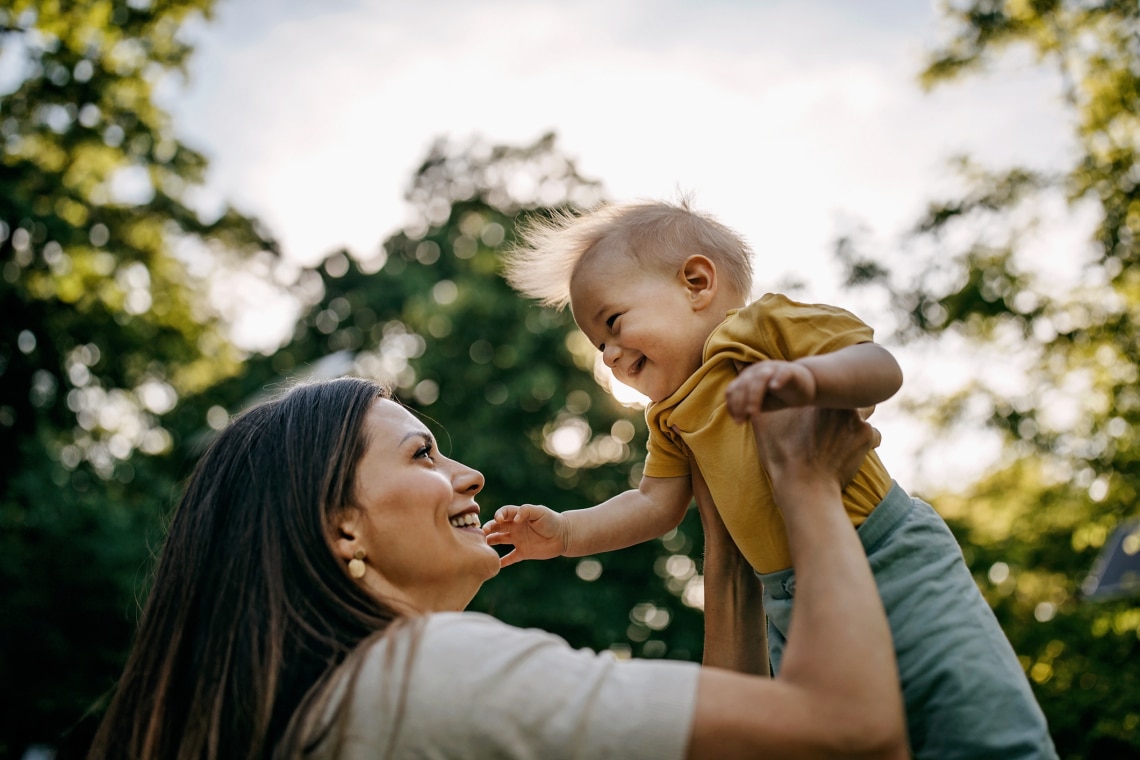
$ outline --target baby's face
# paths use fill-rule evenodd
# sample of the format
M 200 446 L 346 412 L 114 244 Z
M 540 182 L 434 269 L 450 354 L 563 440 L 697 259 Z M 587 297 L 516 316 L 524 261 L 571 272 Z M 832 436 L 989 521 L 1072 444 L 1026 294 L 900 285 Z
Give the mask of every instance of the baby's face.
M 578 326 L 598 349 L 618 380 L 657 402 L 669 397 L 700 366 L 704 344 L 710 332 L 707 315 L 693 309 L 682 276 L 647 271 L 624 257 L 608 256 L 585 262 L 575 274 L 570 283 L 571 308 Z

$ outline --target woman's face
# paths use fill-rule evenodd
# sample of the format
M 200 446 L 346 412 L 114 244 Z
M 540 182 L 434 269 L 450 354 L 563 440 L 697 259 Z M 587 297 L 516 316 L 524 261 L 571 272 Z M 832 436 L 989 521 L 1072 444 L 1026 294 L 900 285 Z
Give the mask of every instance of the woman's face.
M 499 554 L 488 544 L 480 526 L 479 511 L 475 498 L 485 484 L 481 473 L 440 454 L 428 429 L 402 406 L 388 399 L 377 399 L 366 417 L 364 433 L 368 445 L 357 469 L 356 498 L 361 510 L 347 510 L 340 543 L 350 555 L 358 548 L 365 550 L 366 575 L 361 581 L 374 595 L 392 602 L 403 602 L 420 612 L 464 609 L 484 581 L 498 574 Z M 357 542 L 350 547 L 344 542 L 348 536 Z

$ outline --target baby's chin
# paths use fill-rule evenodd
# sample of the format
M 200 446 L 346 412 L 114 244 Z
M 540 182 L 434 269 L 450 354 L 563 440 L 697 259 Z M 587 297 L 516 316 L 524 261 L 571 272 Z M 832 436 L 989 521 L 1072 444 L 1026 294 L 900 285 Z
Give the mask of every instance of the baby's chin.
M 623 385 L 634 390 L 643 397 L 648 399 L 650 403 L 658 403 L 667 399 L 676 393 L 679 388 L 683 385 L 683 381 L 675 384 L 664 387 L 662 382 L 654 382 L 652 377 L 644 378 L 634 377 L 636 378 L 619 379 Z M 675 381 L 675 378 L 661 378 L 666 382 Z M 635 382 L 639 379 L 643 379 L 649 382 Z
M 639 389 L 634 389 L 648 398 L 651 403 L 658 403 L 667 399 L 673 395 L 678 389 L 674 388 L 663 391 L 658 391 L 654 393 L 649 393 Z

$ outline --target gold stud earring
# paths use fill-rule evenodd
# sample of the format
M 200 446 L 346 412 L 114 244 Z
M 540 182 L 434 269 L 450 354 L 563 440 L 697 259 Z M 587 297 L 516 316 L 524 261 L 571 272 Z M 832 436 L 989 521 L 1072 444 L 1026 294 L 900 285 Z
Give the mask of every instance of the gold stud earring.
M 354 579 L 358 580 L 364 577 L 366 571 L 366 567 L 363 561 L 366 553 L 362 550 L 357 550 L 354 555 L 353 559 L 348 562 L 348 571 L 350 576 Z

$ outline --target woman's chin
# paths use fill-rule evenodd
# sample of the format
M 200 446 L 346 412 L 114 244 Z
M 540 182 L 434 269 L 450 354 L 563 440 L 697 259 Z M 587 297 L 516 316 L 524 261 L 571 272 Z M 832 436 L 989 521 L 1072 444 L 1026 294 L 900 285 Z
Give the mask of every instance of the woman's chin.
M 484 582 L 498 575 L 501 569 L 501 562 L 498 552 L 492 547 L 488 546 L 490 554 L 487 570 L 487 574 L 483 577 Z

